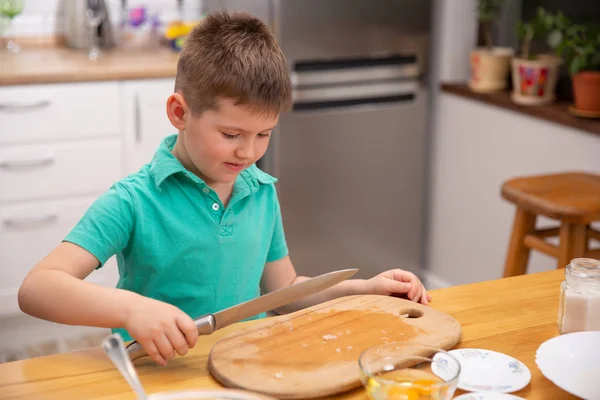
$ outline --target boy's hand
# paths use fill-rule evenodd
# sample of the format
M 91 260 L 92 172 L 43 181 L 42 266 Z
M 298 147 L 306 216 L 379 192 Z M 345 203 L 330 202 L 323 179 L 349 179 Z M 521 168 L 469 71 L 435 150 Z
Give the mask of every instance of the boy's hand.
M 409 300 L 421 303 L 427 305 L 431 298 L 427 293 L 426 289 L 417 276 L 410 272 L 399 269 L 394 269 L 382 273 L 372 278 L 365 281 L 366 289 L 365 291 L 370 294 L 389 295 L 399 295 L 406 294 Z
M 178 308 L 166 303 L 145 297 L 139 296 L 136 301 L 130 304 L 125 328 L 135 340 L 137 340 L 151 358 L 160 365 L 165 366 L 168 360 L 174 358 L 176 352 L 180 355 L 185 355 L 189 348 L 193 348 L 197 342 L 198 334 L 193 320 L 185 313 Z

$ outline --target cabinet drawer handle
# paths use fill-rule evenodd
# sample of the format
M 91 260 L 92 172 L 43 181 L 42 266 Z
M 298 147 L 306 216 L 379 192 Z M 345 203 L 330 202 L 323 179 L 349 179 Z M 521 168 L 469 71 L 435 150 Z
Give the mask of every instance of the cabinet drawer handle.
M 4 225 L 14 228 L 25 228 L 40 225 L 46 223 L 52 222 L 58 218 L 58 213 L 51 213 L 53 214 L 48 214 L 37 217 L 13 218 L 8 218 L 3 221 Z
M 22 104 L 16 103 L 0 103 L 0 110 L 5 111 L 15 111 L 35 109 L 42 108 L 50 106 L 51 102 L 48 100 L 42 100 L 40 101 L 31 103 L 27 104 L 27 103 Z
M 8 169 L 18 169 L 34 167 L 39 167 L 52 164 L 55 160 L 53 156 L 48 156 L 48 157 L 36 159 L 26 160 L 12 160 L 0 161 L 0 167 Z

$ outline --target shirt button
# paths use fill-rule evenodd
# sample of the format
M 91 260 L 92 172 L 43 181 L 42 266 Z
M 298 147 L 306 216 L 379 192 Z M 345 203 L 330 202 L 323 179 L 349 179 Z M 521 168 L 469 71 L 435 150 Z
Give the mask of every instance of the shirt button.
M 206 187 L 205 187 L 201 190 L 206 194 L 210 192 L 210 189 Z
M 212 208 L 214 211 L 218 211 L 220 207 L 218 203 L 213 203 Z

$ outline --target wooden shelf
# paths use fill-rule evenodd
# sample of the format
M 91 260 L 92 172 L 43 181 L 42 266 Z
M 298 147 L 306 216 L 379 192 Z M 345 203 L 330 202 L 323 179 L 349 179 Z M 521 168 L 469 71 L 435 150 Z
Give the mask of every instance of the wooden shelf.
M 442 91 L 481 102 L 517 112 L 537 118 L 593 133 L 600 135 L 600 119 L 590 119 L 577 117 L 570 114 L 567 110 L 570 103 L 559 101 L 547 105 L 537 106 L 522 106 L 513 102 L 510 97 L 510 92 L 505 91 L 487 94 L 474 93 L 465 83 L 446 83 L 441 85 Z

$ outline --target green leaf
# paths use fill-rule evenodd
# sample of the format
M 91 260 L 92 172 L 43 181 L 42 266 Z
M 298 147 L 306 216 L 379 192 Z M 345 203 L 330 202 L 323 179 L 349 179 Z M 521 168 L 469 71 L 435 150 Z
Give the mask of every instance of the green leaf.
M 566 39 L 560 43 L 555 50 L 555 54 L 559 56 L 563 56 L 566 60 L 570 60 L 573 57 L 574 53 L 574 46 L 573 44 L 570 40 Z
M 548 35 L 547 40 L 548 45 L 552 48 L 557 48 L 563 41 L 564 37 L 563 33 L 559 30 L 554 30 Z
M 577 74 L 584 67 L 585 63 L 583 58 L 581 57 L 574 57 L 570 65 L 570 73 L 573 75 Z
M 566 31 L 567 36 L 572 37 L 578 35 L 581 29 L 581 25 L 572 25 L 567 28 Z
M 585 55 L 594 55 L 596 52 L 596 47 L 591 43 L 587 44 L 582 48 L 582 54 Z
M 571 20 L 560 11 L 559 10 L 556 16 L 556 28 L 563 30 L 566 29 L 567 26 L 571 25 Z
M 524 21 L 517 21 L 515 28 L 515 32 L 520 40 L 523 40 L 526 34 L 526 27 L 525 23 L 522 22 Z
M 537 12 L 537 16 L 540 20 L 544 18 L 546 13 L 544 9 L 542 7 L 538 7 Z
M 495 19 L 500 11 L 505 0 L 478 0 L 478 13 L 480 21 L 491 21 Z

